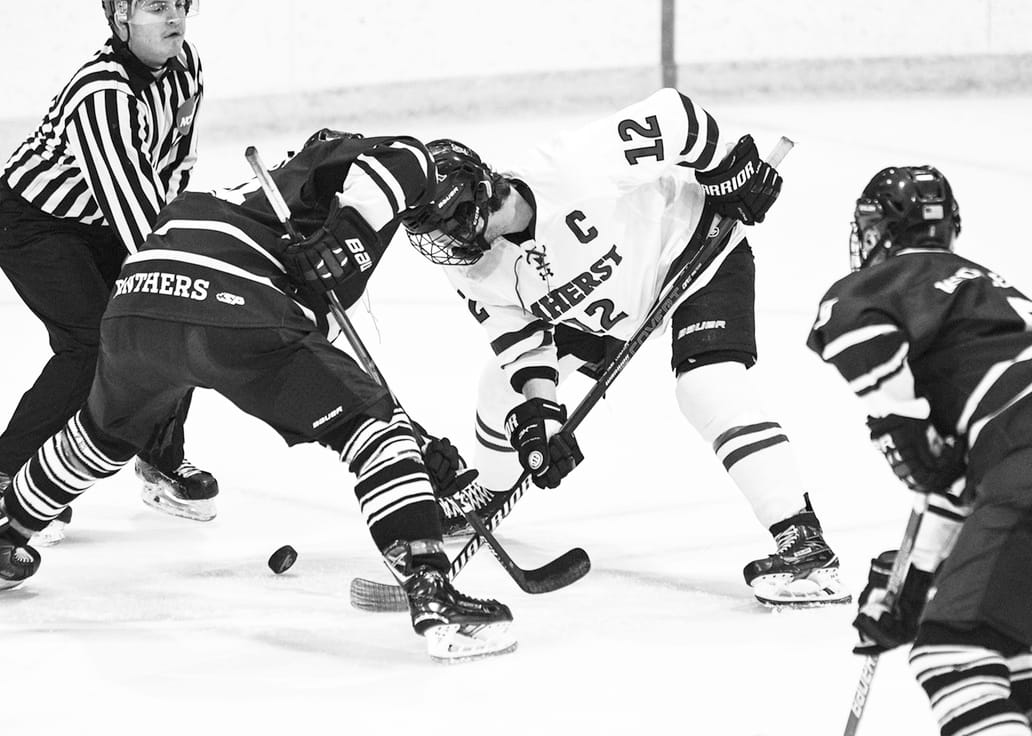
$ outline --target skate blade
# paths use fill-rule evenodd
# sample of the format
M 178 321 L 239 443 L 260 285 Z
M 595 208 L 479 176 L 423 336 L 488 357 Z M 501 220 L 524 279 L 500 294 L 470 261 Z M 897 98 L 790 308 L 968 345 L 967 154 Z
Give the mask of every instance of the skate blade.
M 24 579 L 22 580 L 15 581 L 0 579 L 0 591 L 8 591 L 13 590 L 21 586 L 25 581 Z
M 511 622 L 506 621 L 482 626 L 470 627 L 459 624 L 452 624 L 435 626 L 427 630 L 424 635 L 430 657 L 435 662 L 447 664 L 463 663 L 494 656 L 500 656 L 514 651 L 517 647 L 517 641 L 510 631 Z
M 213 520 L 216 515 L 216 507 L 213 499 L 187 501 L 170 495 L 163 486 L 155 483 L 145 482 L 141 494 L 141 499 L 146 505 L 169 515 L 190 520 L 205 522 Z
M 802 608 L 811 608 L 847 604 L 852 601 L 852 596 L 839 580 L 837 568 L 816 569 L 804 576 L 798 577 L 788 573 L 761 576 L 752 582 L 755 599 L 763 605 L 773 609 Z

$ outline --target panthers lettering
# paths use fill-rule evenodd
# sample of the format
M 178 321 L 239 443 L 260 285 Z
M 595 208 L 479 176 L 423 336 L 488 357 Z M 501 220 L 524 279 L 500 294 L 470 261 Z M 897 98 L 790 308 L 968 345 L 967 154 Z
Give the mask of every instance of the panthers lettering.
M 139 272 L 116 281 L 113 299 L 131 293 L 142 293 L 157 294 L 201 301 L 207 298 L 210 281 L 203 279 L 194 279 L 185 275 L 166 272 Z

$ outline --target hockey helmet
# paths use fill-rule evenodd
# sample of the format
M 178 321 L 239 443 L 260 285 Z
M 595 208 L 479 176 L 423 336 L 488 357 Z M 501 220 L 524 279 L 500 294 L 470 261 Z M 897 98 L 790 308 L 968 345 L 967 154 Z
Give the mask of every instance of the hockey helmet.
M 434 161 L 436 170 L 436 185 L 433 200 L 405 219 L 404 224 L 411 244 L 429 260 L 440 265 L 471 265 L 477 262 L 490 246 L 483 236 L 494 190 L 494 176 L 492 170 L 484 164 L 477 153 L 463 144 L 449 139 L 438 139 L 427 144 L 427 149 Z
M 904 248 L 923 247 L 952 250 L 955 236 L 959 235 L 961 228 L 959 209 L 948 181 L 935 167 L 925 165 L 884 168 L 873 177 L 856 203 L 850 243 L 850 264 L 853 271 L 880 263 Z

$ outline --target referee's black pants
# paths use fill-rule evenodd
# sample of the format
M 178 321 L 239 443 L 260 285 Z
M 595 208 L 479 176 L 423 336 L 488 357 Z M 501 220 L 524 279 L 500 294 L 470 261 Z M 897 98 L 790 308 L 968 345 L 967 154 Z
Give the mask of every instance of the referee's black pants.
M 53 354 L 34 384 L 24 393 L 0 439 L 0 471 L 12 476 L 50 436 L 58 432 L 84 403 L 93 380 L 98 354 L 100 321 L 127 251 L 118 238 L 108 227 L 84 225 L 74 221 L 57 218 L 38 210 L 0 183 L 0 267 L 28 308 L 46 325 Z M 140 456 L 163 470 L 174 470 L 183 459 L 183 420 L 189 405 L 189 394 L 165 427 L 157 428 L 153 436 L 154 446 Z

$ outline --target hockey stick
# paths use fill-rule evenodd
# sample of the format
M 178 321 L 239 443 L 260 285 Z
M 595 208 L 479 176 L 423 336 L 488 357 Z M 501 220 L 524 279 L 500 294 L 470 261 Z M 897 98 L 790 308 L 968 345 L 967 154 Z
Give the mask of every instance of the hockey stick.
M 713 227 L 700 248 L 682 267 L 664 290 L 639 327 L 606 368 L 572 413 L 560 431 L 572 433 L 601 399 L 631 358 L 659 326 L 703 270 L 707 267 L 723 248 L 728 235 L 737 221 L 730 218 L 723 218 L 718 215 L 714 218 Z M 408 610 L 401 588 L 356 577 L 351 584 L 351 603 L 357 608 L 374 611 L 397 611 Z M 483 540 L 478 531 L 466 544 L 452 563 L 450 575 L 453 579 L 482 544 Z M 513 495 L 488 523 L 492 530 L 505 517 L 526 486 L 529 476 L 524 472 L 513 491 Z M 794 146 L 794 142 L 783 135 L 765 161 L 772 166 L 777 166 Z
M 540 568 L 525 570 L 519 567 L 473 510 L 462 506 L 462 513 L 476 532 L 486 540 L 498 561 L 523 591 L 534 594 L 550 592 L 570 584 L 584 576 L 590 570 L 590 562 L 585 551 L 577 547 L 570 550 Z M 377 367 L 370 353 L 353 327 L 336 294 L 331 291 L 327 293 L 331 313 L 368 374 L 390 394 L 395 406 L 401 408 L 401 404 L 390 389 L 382 373 Z M 255 147 L 250 145 L 245 152 L 245 157 L 255 174 L 270 205 L 292 240 L 299 242 L 301 238 L 291 221 L 289 208 L 273 179 L 261 160 Z M 466 475 L 462 493 L 476 479 L 474 471 Z M 419 431 L 413 427 L 416 437 L 420 440 Z
M 913 548 L 927 502 L 927 498 L 920 498 L 912 510 L 887 583 L 884 605 L 891 610 L 903 584 Z M 879 659 L 879 653 L 864 656 L 861 671 L 844 731 L 842 736 L 855 736 L 865 709 Z

